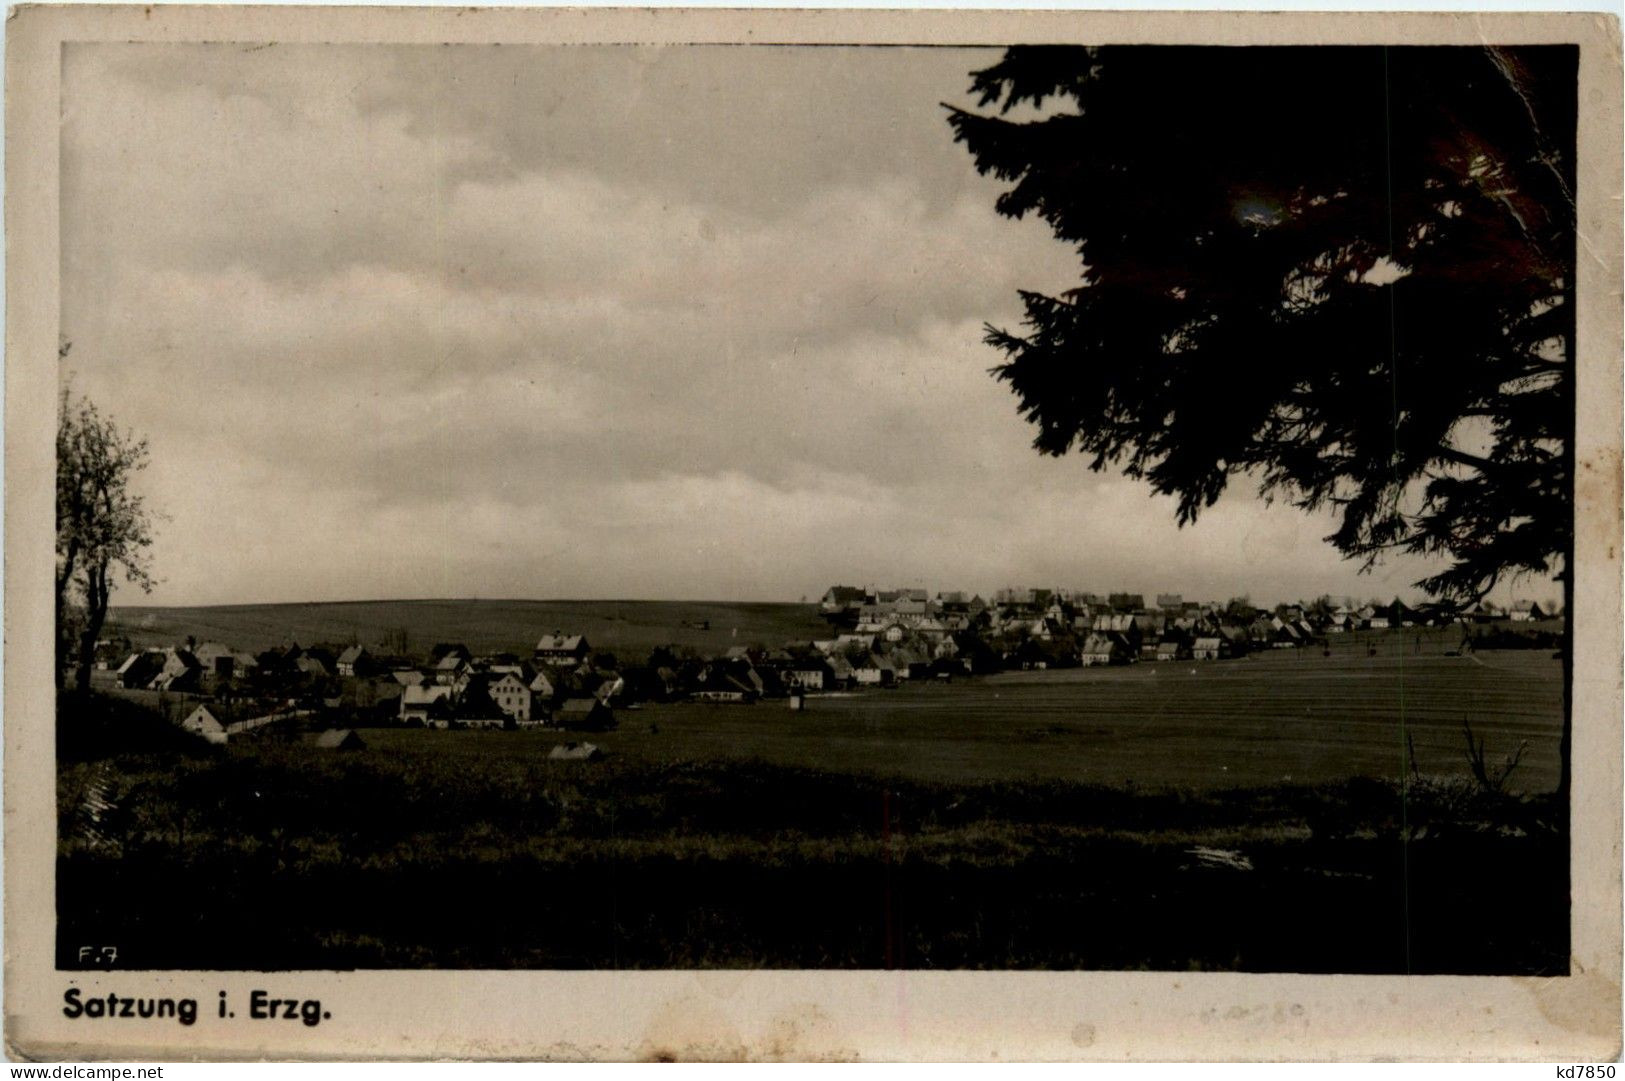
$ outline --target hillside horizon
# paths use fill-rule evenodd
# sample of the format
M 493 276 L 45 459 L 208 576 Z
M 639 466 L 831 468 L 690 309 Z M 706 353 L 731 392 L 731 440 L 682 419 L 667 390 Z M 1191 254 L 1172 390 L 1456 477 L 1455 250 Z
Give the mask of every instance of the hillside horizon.
M 189 606 L 115 606 L 110 612 L 106 635 L 126 634 L 139 646 L 171 644 L 189 636 L 222 642 L 234 649 L 259 651 L 292 639 L 303 645 L 344 642 L 372 646 L 405 633 L 411 650 L 423 650 L 435 643 L 457 641 L 479 652 L 529 652 L 539 635 L 556 631 L 585 634 L 595 650 L 645 652 L 664 644 L 711 650 L 759 641 L 774 644 L 823 636 L 828 630 L 812 603 L 606 600 L 494 600 L 449 598 L 433 600 L 319 602 Z

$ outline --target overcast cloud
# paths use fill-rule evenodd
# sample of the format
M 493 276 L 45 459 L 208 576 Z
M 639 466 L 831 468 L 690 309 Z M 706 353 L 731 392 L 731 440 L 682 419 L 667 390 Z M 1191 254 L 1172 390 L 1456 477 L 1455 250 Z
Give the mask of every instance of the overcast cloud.
M 1398 560 L 1363 578 L 1321 541 L 1332 523 L 1234 491 L 1192 528 L 1176 529 L 1172 506 L 1137 483 L 1036 455 L 1011 393 L 991 378 L 980 326 L 1019 320 L 1018 287 L 1059 290 L 1076 280 L 1076 258 L 1039 223 L 1002 220 L 991 209 L 998 190 L 952 142 L 939 101 L 963 101 L 969 73 L 996 55 L 965 50 L 702 47 L 267 47 L 70 44 L 65 50 L 62 142 L 63 336 L 73 344 L 64 375 L 153 444 L 144 488 L 162 511 L 154 604 L 468 596 L 798 599 L 837 581 L 985 590 L 1013 584 L 1182 592 L 1194 598 L 1405 595 L 1427 565 Z

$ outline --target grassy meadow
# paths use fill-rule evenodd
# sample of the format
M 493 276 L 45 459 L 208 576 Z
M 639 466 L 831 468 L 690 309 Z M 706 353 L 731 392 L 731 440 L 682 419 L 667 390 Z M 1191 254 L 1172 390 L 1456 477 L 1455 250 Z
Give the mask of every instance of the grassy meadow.
M 529 655 L 539 636 L 556 630 L 585 634 L 596 651 L 626 654 L 640 661 L 653 647 L 674 644 L 717 653 L 733 645 L 759 641 L 772 643 L 826 637 L 829 628 L 812 605 L 777 603 L 448 599 L 416 601 L 370 601 L 167 608 L 116 606 L 110 614 L 108 634 L 127 634 L 136 647 L 173 645 L 191 635 L 202 641 L 220 641 L 237 650 L 258 652 L 292 639 L 303 645 L 353 642 L 368 645 L 385 640 L 404 628 L 410 650 L 424 654 L 437 642 L 460 642 L 477 653 L 514 652 Z
M 1317 651 L 1284 651 L 1233 661 L 1018 673 L 812 699 L 807 708 L 681 704 L 620 711 L 618 730 L 589 737 L 607 751 L 601 762 L 548 761 L 561 733 L 366 729 L 367 749 L 343 754 L 272 740 L 148 749 L 135 737 L 64 763 L 60 773 L 59 964 L 72 968 L 78 941 L 116 941 L 131 968 L 650 967 L 1059 968 L 1554 974 L 1566 970 L 1567 850 L 1554 800 L 1563 664 L 1534 649 L 1453 656 L 1446 636 L 1394 632 Z M 1462 721 L 1470 721 L 1494 764 L 1528 741 L 1522 761 L 1498 793 L 1468 775 Z M 102 703 L 121 712 L 103 726 L 127 736 L 142 724 L 131 703 Z M 92 796 L 110 805 L 89 830 L 83 810 Z
M 613 754 L 656 765 L 665 760 L 750 761 L 946 784 L 1035 781 L 1207 790 L 1287 784 L 1322 784 L 1363 777 L 1397 782 L 1413 768 L 1426 775 L 1466 777 L 1464 720 L 1495 757 L 1529 744 L 1513 776 L 1520 791 L 1550 791 L 1557 785 L 1563 678 L 1561 661 L 1529 650 L 1460 657 L 1341 656 L 1294 650 L 1232 661 L 1008 673 L 974 679 L 812 697 L 801 713 L 769 700 L 749 707 L 684 703 L 621 711 L 620 729 L 592 738 Z M 490 754 L 484 745 L 454 733 L 378 732 L 378 747 L 396 749 L 439 742 L 447 753 Z M 553 745 L 557 734 L 495 734 L 515 747 Z

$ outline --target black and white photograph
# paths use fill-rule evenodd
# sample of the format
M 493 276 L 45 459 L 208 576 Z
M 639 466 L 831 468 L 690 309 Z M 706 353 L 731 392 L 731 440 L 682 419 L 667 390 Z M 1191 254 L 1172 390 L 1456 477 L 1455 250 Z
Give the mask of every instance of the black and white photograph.
M 1585 334 L 1584 303 L 1618 304 L 1617 205 L 1587 231 L 1583 208 L 1619 197 L 1582 179 L 1585 110 L 1581 74 L 1618 36 L 1542 32 L 1250 44 L 1072 34 L 908 37 L 881 40 L 739 34 L 736 40 L 406 40 L 90 35 L 61 42 L 48 152 L 55 158 L 52 355 L 9 357 L 34 371 L 34 423 L 55 433 L 55 541 L 54 652 L 37 679 L 48 807 L 50 1023 L 92 1043 L 126 1036 L 112 991 L 157 1040 L 269 1012 L 284 1048 L 344 1011 L 294 989 L 296 973 L 716 973 L 1075 974 L 1581 978 L 1587 971 L 1575 836 L 1618 817 L 1619 413 L 1617 311 Z M 176 990 L 141 974 L 259 973 L 256 992 Z M 1601 1010 L 1556 1031 L 1618 1047 L 1618 982 Z M 1077 1058 L 1107 1034 L 1082 1021 L 1066 1030 Z

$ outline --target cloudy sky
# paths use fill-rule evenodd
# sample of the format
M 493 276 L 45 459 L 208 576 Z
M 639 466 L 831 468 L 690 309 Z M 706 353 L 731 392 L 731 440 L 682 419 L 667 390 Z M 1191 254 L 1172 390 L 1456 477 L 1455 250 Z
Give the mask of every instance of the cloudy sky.
M 1194 597 L 1404 594 L 1426 566 L 1398 560 L 1365 577 L 1322 542 L 1332 525 L 1234 489 L 1194 527 L 1176 529 L 1172 505 L 1138 483 L 1036 455 L 1010 392 L 986 373 L 998 357 L 980 341 L 982 322 L 1016 323 L 1018 286 L 1052 291 L 1076 282 L 1076 258 L 1037 222 L 1011 223 L 991 210 L 998 190 L 952 142 L 939 102 L 965 102 L 968 73 L 996 56 L 968 50 L 723 47 L 221 47 L 93 44 L 65 48 L 62 139 L 64 377 L 151 440 L 153 464 L 141 484 L 161 511 L 154 604 L 472 596 L 795 600 L 837 582 L 988 590 L 1014 584 L 1180 592 Z

